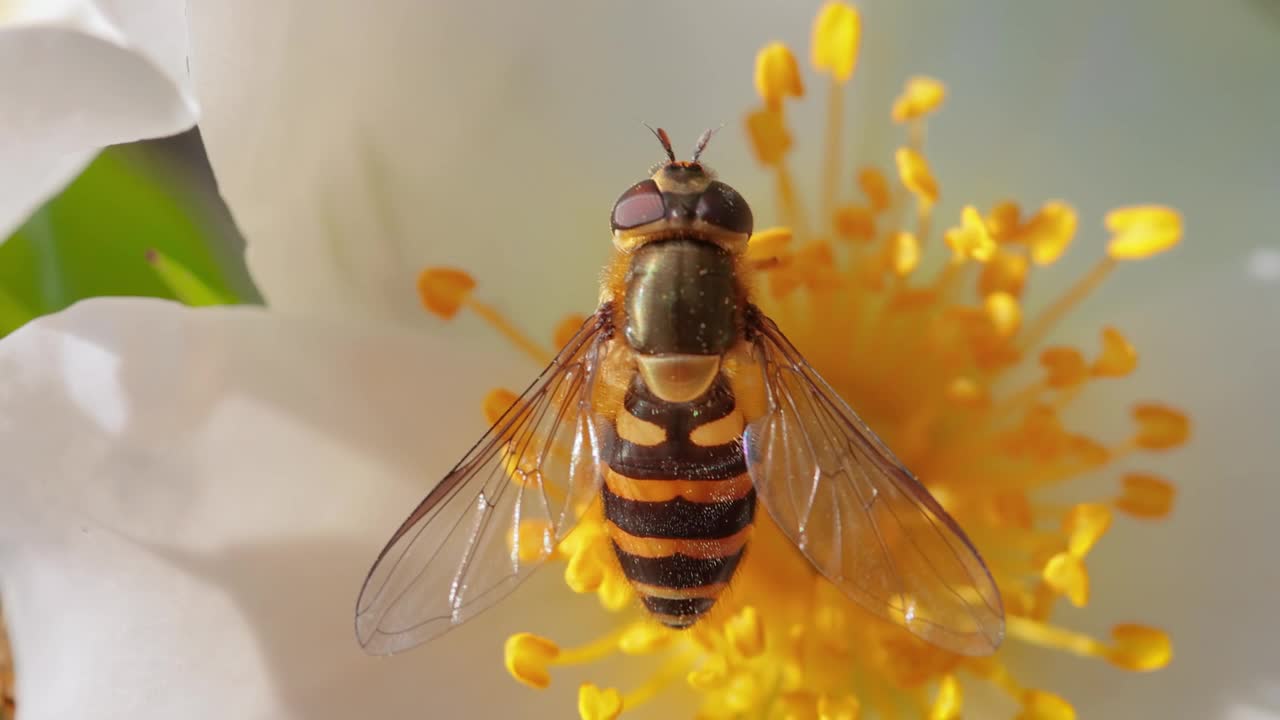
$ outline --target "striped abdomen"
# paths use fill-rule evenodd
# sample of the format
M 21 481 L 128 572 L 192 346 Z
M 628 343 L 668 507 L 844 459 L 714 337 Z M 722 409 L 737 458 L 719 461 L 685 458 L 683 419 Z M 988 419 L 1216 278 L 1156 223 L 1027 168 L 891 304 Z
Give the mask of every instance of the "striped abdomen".
M 727 382 L 720 375 L 704 394 L 691 402 L 671 403 L 654 396 L 637 373 L 626 394 L 623 408 L 616 420 L 603 493 L 605 517 L 621 567 L 635 587 L 646 608 L 662 622 L 673 627 L 687 627 L 712 607 L 739 564 L 754 516 L 756 496 L 746 469 L 740 441 L 744 422 Z

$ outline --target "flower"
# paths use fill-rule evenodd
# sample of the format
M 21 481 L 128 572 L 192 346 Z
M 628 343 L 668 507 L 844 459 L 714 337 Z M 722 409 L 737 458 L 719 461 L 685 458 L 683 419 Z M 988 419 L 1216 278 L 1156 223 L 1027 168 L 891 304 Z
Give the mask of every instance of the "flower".
M 1106 642 L 1052 623 L 1059 601 L 1086 607 L 1092 591 L 1085 560 L 1118 515 L 1161 520 L 1171 511 L 1176 488 L 1160 475 L 1130 471 L 1109 492 L 1067 504 L 1045 492 L 1093 473 L 1112 473 L 1127 456 L 1179 448 L 1190 438 L 1190 422 L 1183 412 L 1158 402 L 1133 406 L 1134 427 L 1111 439 L 1072 429 L 1062 419 L 1071 404 L 1136 370 L 1138 354 L 1119 330 L 1106 326 L 1091 357 L 1075 347 L 1046 345 L 1044 339 L 1118 264 L 1163 253 L 1182 239 L 1182 216 L 1166 206 L 1131 206 L 1110 211 L 1104 221 L 1113 235 L 1100 262 L 1057 299 L 1023 318 L 1023 299 L 1034 270 L 1052 265 L 1076 238 L 1078 213 L 1060 200 L 1028 212 L 1009 199 L 983 212 L 966 204 L 954 228 L 933 230 L 941 189 L 924 151 L 927 118 L 942 104 L 946 89 L 936 78 L 912 77 L 893 106 L 893 120 L 906 126 L 907 141 L 896 151 L 896 174 L 869 165 L 847 175 L 840 163 L 844 93 L 858 54 L 860 19 L 854 6 L 829 1 L 814 23 L 813 66 L 828 75 L 828 122 L 819 202 L 809 204 L 790 173 L 795 134 L 788 119 L 787 98 L 803 96 L 797 62 L 785 45 L 771 42 L 757 56 L 755 81 L 763 106 L 745 116 L 754 155 L 775 179 L 775 206 L 788 225 L 755 235 L 748 256 L 760 272 L 756 300 L 961 523 L 984 555 L 1003 593 L 1010 639 L 1104 660 L 1126 671 L 1161 670 L 1173 656 L 1167 633 L 1142 624 L 1117 624 Z M 635 598 L 610 549 L 604 518 L 593 512 L 559 547 L 566 584 L 576 593 L 596 593 L 604 607 L 622 616 L 619 629 L 572 650 L 530 633 L 513 634 L 506 646 L 506 668 L 516 679 L 537 689 L 549 686 L 551 666 L 598 662 L 612 654 L 653 656 L 654 675 L 629 693 L 584 682 L 578 703 L 582 720 L 610 719 L 653 698 L 681 678 L 700 696 L 696 714 L 702 718 L 894 716 L 902 707 L 933 718 L 959 717 L 963 704 L 960 676 L 984 679 L 1021 706 L 1021 717 L 1074 718 L 1072 704 L 1049 690 L 1030 688 L 1004 657 L 968 659 L 928 645 L 862 609 L 823 579 L 764 513 L 759 514 L 750 552 L 712 613 L 687 632 L 672 631 L 635 613 Z M 431 268 L 422 275 L 424 307 L 445 318 L 470 305 L 522 348 L 537 348 L 471 297 L 476 282 L 458 272 Z M 570 335 L 582 320 L 572 316 L 560 327 Z M 495 416 L 515 398 L 505 392 Z
M 531 372 L 463 323 L 447 329 L 422 318 L 412 289 L 418 267 L 430 263 L 474 267 L 485 291 L 518 300 L 521 324 L 549 328 L 563 309 L 587 303 L 605 247 L 601 210 L 650 158 L 645 141 L 620 141 L 619 117 L 702 129 L 707 109 L 736 107 L 751 86 L 727 80 L 740 39 L 779 31 L 794 10 L 774 5 L 727 17 L 713 4 L 682 7 L 677 19 L 648 5 L 505 8 L 499 16 L 411 2 L 375 14 L 357 4 L 190 2 L 191 74 L 214 170 L 250 247 L 250 266 L 272 309 L 187 309 L 143 300 L 96 300 L 35 323 L 0 342 L 0 443 L 5 471 L 0 516 L 0 590 L 11 629 L 23 718 L 320 717 L 492 714 L 514 707 L 531 716 L 563 717 L 577 685 L 558 670 L 549 693 L 531 694 L 509 682 L 495 662 L 505 635 L 526 626 L 543 635 L 593 634 L 589 598 L 567 597 L 554 574 L 544 574 L 504 606 L 429 647 L 389 662 L 364 658 L 353 645 L 348 617 L 359 577 L 389 528 L 481 430 L 473 403 L 491 383 L 518 384 Z M 867 130 L 846 138 L 851 148 L 877 132 L 858 112 L 884 114 L 904 77 L 926 68 L 947 68 L 952 112 L 932 129 L 926 157 L 942 188 L 936 218 L 960 218 L 951 178 L 969 178 L 965 195 L 985 208 L 997 185 L 1052 198 L 1047 176 L 1073 191 L 1085 229 L 1121 187 L 1176 201 L 1196 238 L 1150 271 L 1134 267 L 1059 327 L 1063 337 L 1099 306 L 1152 359 L 1125 387 L 1154 393 L 1176 387 L 1197 418 L 1197 444 L 1179 457 L 1178 478 L 1212 478 L 1183 484 L 1170 532 L 1142 532 L 1088 558 L 1090 575 L 1116 588 L 1135 557 L 1163 559 L 1144 566 L 1150 616 L 1175 630 L 1183 651 L 1174 665 L 1143 684 L 1053 662 L 1052 678 L 1084 717 L 1104 717 L 1121 704 L 1168 715 L 1210 716 L 1264 700 L 1270 656 L 1249 639 L 1271 618 L 1269 575 L 1237 568 L 1270 568 L 1257 528 L 1269 527 L 1267 473 L 1271 440 L 1261 419 L 1271 391 L 1255 369 L 1274 364 L 1274 349 L 1256 330 L 1274 309 L 1271 286 L 1250 280 L 1243 268 L 1268 224 L 1268 133 L 1277 115 L 1266 87 L 1268 38 L 1243 4 L 1202 11 L 1138 4 L 1101 13 L 1072 4 L 1030 6 L 993 2 L 962 11 L 909 9 L 900 3 L 867 8 L 855 122 Z M 748 198 L 765 197 L 751 182 L 750 154 L 725 150 L 715 164 Z M 1090 612 L 1106 618 L 1132 614 L 1132 593 L 1096 592 Z M 687 53 L 654 53 L 656 35 L 671 45 L 724 50 L 693 73 Z M 599 686 L 588 707 L 609 711 L 613 695 Z M 157 25 L 158 37 L 185 37 L 187 28 Z M 733 122 L 716 142 L 731 149 L 739 128 Z M 1069 278 L 1079 248 L 1058 261 Z M 186 63 L 174 62 L 164 75 L 183 79 Z M 557 613 L 531 613 L 554 598 Z M 872 67 L 896 86 L 877 86 Z M 577 22 L 603 31 L 576 34 Z

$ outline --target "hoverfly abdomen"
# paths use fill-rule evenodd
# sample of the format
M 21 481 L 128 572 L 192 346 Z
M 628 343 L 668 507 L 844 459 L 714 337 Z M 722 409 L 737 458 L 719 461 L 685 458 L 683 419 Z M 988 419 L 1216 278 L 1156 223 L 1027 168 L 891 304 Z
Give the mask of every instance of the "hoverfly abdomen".
M 738 565 L 754 519 L 756 500 L 739 440 L 745 421 L 722 374 L 703 395 L 692 401 L 675 403 L 661 399 L 650 390 L 638 373 L 633 379 L 615 423 L 615 438 L 610 445 L 605 486 L 602 490 L 605 517 L 621 567 L 638 592 L 646 608 L 662 622 L 673 627 L 687 627 L 711 608 Z

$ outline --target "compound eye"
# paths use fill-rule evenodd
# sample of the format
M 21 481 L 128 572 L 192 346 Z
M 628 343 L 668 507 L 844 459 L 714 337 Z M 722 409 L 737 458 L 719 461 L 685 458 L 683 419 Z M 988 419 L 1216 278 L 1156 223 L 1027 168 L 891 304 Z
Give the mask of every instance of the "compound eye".
M 641 226 L 662 219 L 666 213 L 662 194 L 654 180 L 648 179 L 635 184 L 621 195 L 614 206 L 611 223 L 614 230 L 625 230 Z
M 719 181 L 713 181 L 708 186 L 699 199 L 695 215 L 697 219 L 727 231 L 749 235 L 753 228 L 753 217 L 751 209 L 744 199 L 731 187 Z

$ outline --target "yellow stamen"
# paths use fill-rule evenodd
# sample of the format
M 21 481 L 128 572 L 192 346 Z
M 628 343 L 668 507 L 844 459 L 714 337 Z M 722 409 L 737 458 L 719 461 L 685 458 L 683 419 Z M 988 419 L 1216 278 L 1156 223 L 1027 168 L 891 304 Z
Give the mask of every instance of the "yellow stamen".
M 823 175 L 821 189 L 821 204 L 819 209 L 823 218 L 831 219 L 836 205 L 841 173 L 842 147 L 842 134 L 844 109 L 843 82 L 833 79 L 829 86 L 826 137 L 823 159 Z
M 1183 413 L 1173 408 L 1153 403 L 1137 405 L 1132 412 L 1139 426 L 1138 432 L 1133 441 L 1139 447 L 1149 450 L 1166 450 L 1185 444 L 1190 434 L 1190 419 Z
M 779 263 L 787 256 L 793 236 L 791 229 L 784 227 L 772 227 L 754 234 L 749 241 L 746 256 L 748 261 L 752 263 L 758 268 L 770 267 Z
M 992 293 L 984 299 L 984 310 L 994 329 L 1000 337 L 1011 337 L 1017 330 L 1021 322 L 1021 310 L 1017 299 L 1012 295 L 1005 293 Z
M 985 262 L 994 256 L 996 249 L 995 243 L 980 213 L 972 206 L 966 206 L 962 209 L 961 226 L 950 229 L 944 234 L 944 240 L 953 252 L 953 260 L 960 261 L 971 259 Z
M 619 650 L 625 654 L 632 655 L 645 655 L 650 654 L 669 645 L 673 638 L 674 631 L 648 620 L 634 623 L 628 627 L 618 642 Z
M 1045 382 L 1047 386 L 1058 389 L 1063 389 L 1075 387 L 1086 380 L 1088 376 L 1088 370 L 1083 355 L 1073 348 L 1063 347 L 1052 347 L 1044 350 L 1040 356 L 1040 362 L 1046 371 L 1046 377 Z
M 1004 243 L 1019 239 L 1017 235 L 1021 226 L 1021 211 L 1018 203 L 1011 200 L 1005 200 L 994 205 L 986 219 L 988 225 L 992 234 L 998 242 Z
M 503 388 L 494 388 L 486 395 L 483 401 L 483 411 L 487 422 L 491 425 L 495 424 L 518 400 L 518 396 L 514 393 Z
M 813 27 L 812 40 L 812 64 L 816 70 L 829 72 L 835 81 L 842 83 L 848 81 L 852 76 L 856 66 L 861 34 L 861 18 L 856 8 L 844 2 L 829 2 L 821 9 Z
M 1027 349 L 1035 347 L 1069 311 L 1097 288 L 1116 266 L 1116 261 L 1110 258 L 1103 258 L 1083 277 L 1061 297 L 1043 311 L 1030 326 L 1021 339 L 1020 347 Z
M 792 144 L 792 138 L 786 126 L 784 117 L 780 109 L 766 107 L 748 114 L 745 121 L 747 135 L 757 159 L 763 165 L 776 168 L 781 164 Z
M 1108 255 L 1115 260 L 1130 260 L 1146 258 L 1174 247 L 1182 238 L 1182 218 L 1176 210 L 1162 206 L 1134 206 L 1113 210 L 1105 216 L 1105 226 L 1115 234 L 1108 245 Z
M 906 277 L 918 266 L 921 256 L 921 250 L 919 242 L 914 234 L 907 232 L 896 232 L 890 238 L 889 251 L 891 267 L 898 277 Z
M 550 362 L 552 354 L 524 334 L 512 323 L 493 307 L 474 299 L 471 292 L 476 284 L 473 278 L 463 271 L 449 268 L 426 268 L 420 274 L 418 280 L 418 291 L 421 302 L 426 309 L 446 319 L 452 318 L 461 307 L 466 307 L 477 314 L 518 348 L 540 365 L 545 365 Z
M 559 647 L 551 640 L 527 632 L 513 635 L 508 638 L 504 647 L 504 661 L 507 670 L 515 679 L 524 684 L 537 689 L 544 689 L 549 686 L 551 680 L 548 668 L 560 653 Z
M 959 683 L 954 675 L 946 674 L 939 683 L 938 693 L 929 711 L 928 720 L 961 720 L 963 707 L 963 694 Z
M 797 61 L 793 53 L 785 44 L 776 42 L 765 46 L 757 53 L 754 76 L 756 91 L 769 108 L 779 108 L 786 97 L 798 98 L 803 96 L 804 90 Z
M 1099 377 L 1119 377 L 1127 375 L 1135 369 L 1137 364 L 1137 355 L 1136 351 L 1119 331 L 1111 327 L 1105 327 L 1102 332 L 1103 344 L 1102 351 L 1090 370 L 1093 375 Z
M 930 206 L 936 203 L 939 197 L 939 192 L 937 183 L 924 156 L 915 149 L 907 147 L 901 147 L 896 151 L 895 158 L 900 179 L 904 186 L 915 195 L 923 205 Z
M 688 673 L 690 664 L 686 655 L 678 655 L 666 661 L 644 684 L 629 692 L 623 698 L 623 708 L 635 708 L 650 700 L 665 690 L 680 677 Z
M 1051 557 L 1043 569 L 1042 578 L 1055 592 L 1066 595 L 1070 602 L 1077 607 L 1084 607 L 1089 601 L 1089 578 L 1082 559 L 1070 553 L 1062 552 Z
M 1069 537 L 1068 551 L 1077 557 L 1084 557 L 1111 526 L 1112 518 L 1110 510 L 1104 505 L 1088 503 L 1083 503 L 1074 506 L 1064 521 L 1063 528 Z
M 1104 658 L 1113 664 L 1126 669 L 1137 671 L 1148 671 L 1164 667 L 1172 657 L 1172 647 L 1167 634 L 1159 630 L 1139 625 L 1118 625 L 1112 628 L 1112 635 L 1115 645 L 1111 647 L 1089 636 L 1041 623 L 1026 617 L 1011 615 L 1006 617 L 1006 628 L 1010 636 L 1042 646 L 1055 648 L 1078 655 Z
M 1146 473 L 1128 473 L 1122 479 L 1123 490 L 1121 496 L 1113 501 L 1117 509 L 1132 516 L 1147 519 L 1159 519 L 1167 516 L 1171 511 L 1176 491 L 1173 485 L 1162 477 Z
M 1029 261 L 1026 256 L 997 250 L 984 265 L 979 277 L 979 294 L 984 296 L 997 292 L 1004 292 L 1017 297 L 1021 296 L 1029 269 Z M 987 226 L 992 237 L 998 241 L 999 237 L 988 219 Z
M 1031 218 L 1020 233 L 1023 239 L 1030 248 L 1032 261 L 1038 265 L 1049 265 L 1056 261 L 1067 248 L 1074 237 L 1078 223 L 1076 211 L 1070 206 L 1061 202 L 1055 201 L 1046 204 Z
M 933 78 L 922 76 L 910 77 L 902 93 L 894 102 L 891 115 L 894 121 L 900 123 L 921 118 L 937 109 L 945 99 L 945 87 L 943 83 Z
M 607 688 L 602 690 L 592 683 L 583 683 L 579 689 L 578 707 L 581 720 L 615 720 L 621 713 L 623 709 L 623 700 L 619 692 L 613 688 Z

